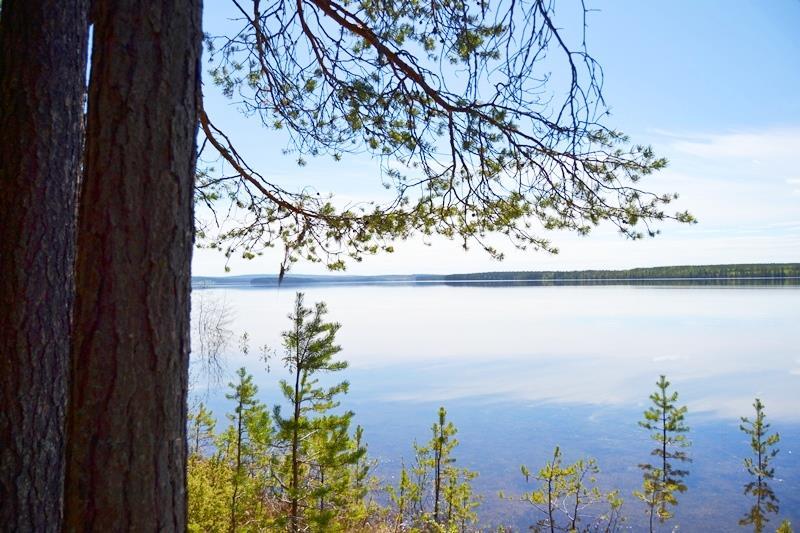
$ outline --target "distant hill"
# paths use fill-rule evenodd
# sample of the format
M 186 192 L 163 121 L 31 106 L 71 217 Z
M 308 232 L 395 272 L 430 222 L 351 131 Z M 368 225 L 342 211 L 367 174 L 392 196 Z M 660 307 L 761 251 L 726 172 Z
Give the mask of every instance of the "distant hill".
M 202 286 L 206 285 L 210 286 L 217 285 L 250 285 L 253 278 L 261 277 L 261 275 L 240 275 L 236 276 L 226 276 L 222 277 L 206 276 L 192 276 L 192 286 Z
M 431 276 L 407 275 L 378 275 L 366 276 L 344 275 L 298 275 L 290 274 L 285 276 L 280 284 L 282 286 L 302 286 L 316 284 L 356 284 L 379 283 L 415 283 Z M 213 286 L 279 286 L 278 275 L 243 275 L 241 276 L 229 276 L 221 277 L 199 276 L 191 278 L 194 287 Z M 439 280 L 443 280 L 443 276 L 435 276 Z
M 688 265 L 638 268 L 622 270 L 535 271 L 485 272 L 461 274 L 437 275 L 426 274 L 357 276 L 353 275 L 286 275 L 280 286 L 295 286 L 346 284 L 396 284 L 486 282 L 573 282 L 612 281 L 616 282 L 660 280 L 746 280 L 759 279 L 776 281 L 800 278 L 800 263 L 772 263 L 764 264 Z M 278 275 L 242 275 L 219 277 L 198 276 L 191 279 L 195 288 L 221 286 L 252 286 L 261 287 L 278 286 Z

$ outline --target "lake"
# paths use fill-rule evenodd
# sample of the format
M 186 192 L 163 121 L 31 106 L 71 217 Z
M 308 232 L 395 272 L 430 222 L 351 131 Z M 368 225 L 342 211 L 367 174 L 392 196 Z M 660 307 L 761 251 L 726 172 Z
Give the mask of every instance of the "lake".
M 484 525 L 507 523 L 523 529 L 541 517 L 531 506 L 498 499 L 498 490 L 515 496 L 529 489 L 519 471 L 522 463 L 537 471 L 559 444 L 566 460 L 595 456 L 600 467 L 599 485 L 622 489 L 629 526 L 636 531 L 645 523 L 644 506 L 630 494 L 642 484 L 638 464 L 651 460 L 648 431 L 637 426 L 660 374 L 666 374 L 688 409 L 691 464 L 686 493 L 680 495 L 674 523 L 683 530 L 744 531 L 737 524 L 754 502 L 742 492 L 749 478 L 742 463 L 750 454 L 749 438 L 739 430 L 739 416 L 753 417 L 753 398 L 761 398 L 773 430 L 781 434 L 773 488 L 780 502 L 779 516 L 800 523 L 800 287 L 745 285 L 627 285 L 549 286 L 517 284 L 513 285 L 363 285 L 305 286 L 306 302 L 326 301 L 330 318 L 343 324 L 337 338 L 350 367 L 338 376 L 351 382 L 350 394 L 342 401 L 364 427 L 370 455 L 378 461 L 377 474 L 389 481 L 397 474 L 401 459 L 411 462 L 413 441 L 426 442 L 440 404 L 458 428 L 457 463 L 481 473 L 473 485 L 484 497 L 479 512 Z M 201 299 L 224 301 L 232 312 L 232 331 L 249 335 L 250 354 L 244 356 L 233 341 L 225 364 L 229 375 L 241 365 L 253 373 L 264 403 L 278 402 L 277 380 L 283 375 L 280 360 L 280 332 L 287 328 L 296 289 L 252 288 L 245 286 L 194 290 L 193 306 L 196 311 Z M 192 395 L 205 398 L 220 419 L 227 410 L 224 386 L 197 380 Z M 277 351 L 267 371 L 256 349 L 265 345 Z M 773 515 L 767 529 L 773 531 L 780 520 Z

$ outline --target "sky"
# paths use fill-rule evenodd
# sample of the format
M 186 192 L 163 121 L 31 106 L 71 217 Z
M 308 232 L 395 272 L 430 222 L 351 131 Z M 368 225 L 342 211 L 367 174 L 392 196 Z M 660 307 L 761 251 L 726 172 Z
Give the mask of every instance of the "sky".
M 602 226 L 584 238 L 559 231 L 547 235 L 561 253 L 521 252 L 505 245 L 506 259 L 500 263 L 476 248 L 465 252 L 459 244 L 438 237 L 425 242 L 419 238 L 395 243 L 395 253 L 366 257 L 362 263 L 349 263 L 347 272 L 354 274 L 456 273 L 485 271 L 552 270 L 746 262 L 800 262 L 800 95 L 800 0 L 720 0 L 692 1 L 588 0 L 588 47 L 605 71 L 604 97 L 612 113 L 605 124 L 629 134 L 636 143 L 649 144 L 670 161 L 667 169 L 643 181 L 643 188 L 660 192 L 678 192 L 681 198 L 670 207 L 689 210 L 700 222 L 691 226 L 667 222 L 660 225 L 660 236 L 633 242 L 618 235 L 613 228 Z M 329 158 L 309 158 L 307 166 L 297 167 L 295 157 L 282 155 L 288 139 L 262 129 L 257 120 L 245 118 L 207 79 L 204 88 L 207 111 L 254 167 L 289 190 L 311 186 L 342 198 L 385 199 L 376 164 L 365 156 L 346 156 L 338 163 Z M 228 263 L 231 275 L 278 273 L 281 257 L 276 252 L 249 261 L 233 258 Z M 204 22 L 206 32 L 219 33 L 230 27 L 231 4 L 225 0 L 206 3 Z M 218 251 L 194 250 L 193 275 L 225 275 L 226 259 Z M 295 273 L 325 273 L 324 266 L 300 262 L 292 268 Z M 581 20 L 561 17 L 562 25 L 579 27 Z

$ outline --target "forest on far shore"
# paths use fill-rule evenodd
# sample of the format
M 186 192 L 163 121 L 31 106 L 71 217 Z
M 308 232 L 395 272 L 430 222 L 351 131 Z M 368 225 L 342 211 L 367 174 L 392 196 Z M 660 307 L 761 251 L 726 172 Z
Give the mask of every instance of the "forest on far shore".
M 731 278 L 789 278 L 800 277 L 800 263 L 773 263 L 766 264 L 691 265 L 679 266 L 646 267 L 622 270 L 538 271 L 493 272 L 466 274 L 456 274 L 441 277 L 445 280 L 521 280 L 540 281 L 573 280 L 619 280 L 674 279 L 708 279 Z

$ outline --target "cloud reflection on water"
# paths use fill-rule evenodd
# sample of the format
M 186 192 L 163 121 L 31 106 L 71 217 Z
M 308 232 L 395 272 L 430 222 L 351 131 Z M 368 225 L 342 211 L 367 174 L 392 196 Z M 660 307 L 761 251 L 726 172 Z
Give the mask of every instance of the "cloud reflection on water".
M 339 339 L 351 367 L 353 394 L 383 401 L 441 401 L 481 397 L 522 402 L 544 402 L 634 406 L 644 403 L 658 374 L 667 374 L 694 411 L 731 419 L 748 410 L 754 396 L 762 397 L 774 419 L 800 420 L 800 288 L 591 286 L 569 287 L 332 286 L 306 288 L 308 301 L 326 300 L 333 318 L 343 324 Z M 253 346 L 277 346 L 293 296 L 292 289 L 213 289 L 224 294 L 236 312 L 235 328 L 249 333 Z M 231 360 L 232 368 L 243 363 L 261 375 L 261 365 L 251 357 Z

